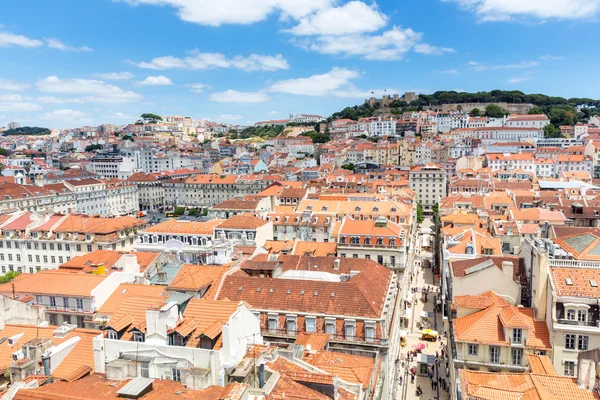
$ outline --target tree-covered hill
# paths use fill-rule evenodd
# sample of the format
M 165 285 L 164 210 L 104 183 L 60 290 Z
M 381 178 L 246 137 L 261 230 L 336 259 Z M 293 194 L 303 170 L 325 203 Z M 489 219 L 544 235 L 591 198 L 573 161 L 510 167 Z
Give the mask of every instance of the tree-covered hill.
M 37 136 L 48 135 L 52 132 L 48 128 L 38 127 L 33 127 L 23 126 L 25 127 L 20 127 L 3 131 L 2 136 L 17 136 L 21 135 L 22 136 L 26 135 Z

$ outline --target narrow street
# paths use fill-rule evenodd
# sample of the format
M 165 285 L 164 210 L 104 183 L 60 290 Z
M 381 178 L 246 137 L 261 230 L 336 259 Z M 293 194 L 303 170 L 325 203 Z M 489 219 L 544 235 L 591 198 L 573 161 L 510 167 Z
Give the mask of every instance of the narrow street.
M 422 315 L 424 311 L 431 316 L 434 311 L 435 299 L 439 292 L 439 280 L 436 280 L 430 267 L 424 268 L 424 260 L 431 259 L 432 254 L 421 250 L 420 235 L 417 235 L 417 241 L 412 259 L 414 277 L 409 290 L 409 299 L 412 299 L 412 305 L 409 317 L 406 340 L 406 346 L 401 348 L 400 361 L 398 365 L 402 379 L 396 382 L 395 398 L 403 400 L 419 399 L 424 400 L 449 400 L 449 393 L 441 386 L 441 380 L 445 379 L 448 383 L 447 366 L 447 356 L 442 357 L 442 347 L 448 342 L 443 334 L 443 326 L 440 313 L 435 313 L 435 318 L 430 318 L 429 328 L 439 332 L 441 339 L 434 342 L 422 340 L 421 329 Z M 426 346 L 421 352 L 434 358 L 438 355 L 437 365 L 433 370 L 433 380 L 429 378 L 428 373 L 420 374 L 416 356 L 413 356 L 413 362 L 408 361 L 408 354 L 418 344 Z M 422 300 L 421 290 L 427 286 L 430 290 L 425 304 Z M 427 218 L 418 229 L 428 228 L 433 224 Z M 413 367 L 416 371 L 414 382 L 411 382 L 411 375 L 410 371 Z M 419 397 L 416 390 L 419 385 L 423 392 Z M 438 383 L 437 388 L 432 385 L 435 379 Z

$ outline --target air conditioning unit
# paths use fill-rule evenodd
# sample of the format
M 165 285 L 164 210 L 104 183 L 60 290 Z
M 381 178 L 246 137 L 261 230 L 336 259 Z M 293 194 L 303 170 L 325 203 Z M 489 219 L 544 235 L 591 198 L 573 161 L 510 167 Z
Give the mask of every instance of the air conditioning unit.
M 24 354 L 21 349 L 19 351 L 12 353 L 12 358 L 13 362 L 15 362 L 19 360 L 24 359 Z
M 24 334 L 24 332 L 22 332 L 20 333 L 8 338 L 8 345 L 11 346 L 15 345 Z

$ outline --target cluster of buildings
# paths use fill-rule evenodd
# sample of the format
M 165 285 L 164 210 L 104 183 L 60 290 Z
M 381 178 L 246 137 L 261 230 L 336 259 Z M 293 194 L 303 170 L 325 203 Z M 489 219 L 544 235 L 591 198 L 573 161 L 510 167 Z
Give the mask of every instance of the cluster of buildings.
M 432 252 L 426 263 L 440 279 L 439 306 L 447 339 L 451 399 L 597 398 L 600 349 L 600 193 L 599 176 L 600 120 L 572 127 L 570 138 L 544 139 L 545 115 L 513 115 L 500 119 L 473 117 L 463 111 L 433 110 L 381 117 L 325 122 L 323 116 L 296 114 L 284 123 L 296 122 L 275 138 L 232 140 L 221 137 L 234 127 L 202 123 L 187 117 L 167 117 L 120 127 L 106 125 L 52 133 L 51 138 L 2 137 L 0 145 L 10 152 L 0 158 L 0 268 L 7 281 L 0 288 L 0 348 L 1 387 L 5 399 L 89 398 L 332 399 L 396 399 L 397 384 L 404 371 L 398 365 L 406 330 L 414 317 L 411 302 L 419 248 Z M 325 124 L 330 141 L 314 144 L 302 124 Z M 161 218 L 141 218 L 149 211 Z M 419 225 L 427 217 L 431 229 Z

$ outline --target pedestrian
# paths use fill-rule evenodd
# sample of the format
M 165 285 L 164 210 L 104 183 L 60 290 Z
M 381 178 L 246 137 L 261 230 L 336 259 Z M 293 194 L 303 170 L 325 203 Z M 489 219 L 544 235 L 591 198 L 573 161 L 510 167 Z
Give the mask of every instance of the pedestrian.
M 402 381 L 403 379 L 401 375 L 399 378 L 399 384 L 402 385 Z
M 432 379 L 431 381 L 431 385 L 432 391 L 434 388 L 434 383 Z
M 436 361 L 439 357 L 439 355 L 438 351 L 436 351 L 435 355 Z

